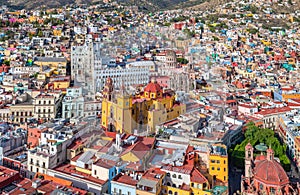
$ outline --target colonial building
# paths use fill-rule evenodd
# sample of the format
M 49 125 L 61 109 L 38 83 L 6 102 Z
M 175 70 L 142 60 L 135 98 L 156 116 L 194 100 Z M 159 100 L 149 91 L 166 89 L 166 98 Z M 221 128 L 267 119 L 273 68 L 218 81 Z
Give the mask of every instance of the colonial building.
M 267 151 L 267 155 L 259 155 L 254 159 L 253 153 L 254 149 L 250 143 L 245 146 L 245 174 L 242 178 L 241 185 L 241 190 L 242 194 L 248 195 L 257 194 L 272 194 L 276 195 L 287 194 L 299 194 L 299 189 L 294 189 L 290 186 L 290 182 L 288 177 L 282 166 L 280 164 L 274 157 L 274 151 L 270 147 Z
M 80 116 L 83 116 L 84 104 L 84 98 L 82 94 L 82 88 L 80 87 L 73 87 L 67 89 L 67 93 L 62 102 L 62 118 L 68 118 Z
M 213 144 L 209 149 L 209 156 L 208 154 L 209 162 L 208 161 L 209 169 L 209 174 L 219 180 L 225 183 L 229 182 L 228 181 L 228 160 L 227 149 L 225 145 L 221 144 Z
M 37 119 L 41 119 L 48 120 L 56 118 L 56 116 L 60 102 L 60 98 L 57 98 L 56 96 L 48 94 L 39 94 L 38 97 L 37 95 L 33 101 L 34 111 L 34 117 Z
M 122 132 L 131 133 L 140 132 L 154 132 L 156 125 L 175 118 L 186 111 L 186 105 L 175 101 L 175 95 L 174 91 L 164 91 L 154 78 L 142 91 L 137 91 L 135 95 L 131 95 L 126 92 L 124 86 L 120 91 L 116 92 L 113 87 L 113 82 L 110 76 L 107 80 L 103 93 L 102 110 L 102 119 L 101 123 L 103 128 L 110 132 Z
M 88 101 L 84 99 L 82 92 L 82 87 L 72 87 L 67 89 L 67 93 L 62 102 L 62 117 L 65 118 L 81 117 L 92 116 L 97 116 L 100 114 L 101 108 L 101 102 L 99 101 Z

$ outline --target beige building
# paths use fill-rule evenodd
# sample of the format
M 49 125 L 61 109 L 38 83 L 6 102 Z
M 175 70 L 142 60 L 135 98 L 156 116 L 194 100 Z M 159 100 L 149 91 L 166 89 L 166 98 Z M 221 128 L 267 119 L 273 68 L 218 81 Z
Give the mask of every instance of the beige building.
M 54 119 L 56 116 L 59 104 L 60 104 L 60 98 L 57 98 L 56 96 L 48 94 L 38 94 L 33 101 L 34 111 L 34 118 L 39 119 L 43 119 L 47 120 Z
M 0 109 L 0 121 L 7 122 L 9 122 L 11 118 L 10 115 L 10 107 L 4 107 Z
M 30 118 L 33 116 L 33 112 L 34 108 L 32 104 L 32 99 L 30 95 L 26 93 L 24 93 L 17 96 L 18 97 L 13 97 L 13 99 L 10 107 L 9 108 L 10 112 L 9 113 L 9 121 L 16 123 L 24 123 Z
M 32 118 L 33 114 L 34 107 L 31 102 L 21 102 L 23 103 L 18 103 L 10 107 L 10 113 L 11 117 L 10 120 L 15 123 L 22 123 L 26 122 L 29 118 Z

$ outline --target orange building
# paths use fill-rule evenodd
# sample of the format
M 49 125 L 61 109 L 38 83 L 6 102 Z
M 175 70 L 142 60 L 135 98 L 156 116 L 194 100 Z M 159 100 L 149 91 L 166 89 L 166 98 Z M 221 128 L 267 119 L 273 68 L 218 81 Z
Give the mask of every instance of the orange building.
M 39 145 L 39 140 L 41 136 L 41 133 L 47 130 L 47 128 L 35 127 L 29 127 L 28 129 L 28 133 L 27 144 L 29 148 L 33 148 Z

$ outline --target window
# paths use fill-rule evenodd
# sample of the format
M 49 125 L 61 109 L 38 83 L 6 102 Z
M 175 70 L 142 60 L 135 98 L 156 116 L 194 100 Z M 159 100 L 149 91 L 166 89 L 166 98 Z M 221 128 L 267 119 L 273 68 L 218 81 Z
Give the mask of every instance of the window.
M 94 175 L 97 175 L 97 170 L 94 170 Z
M 215 168 L 213 167 L 210 169 L 215 170 Z
M 178 175 L 178 179 L 182 179 L 182 176 L 180 175 Z
M 226 160 L 224 160 L 224 164 L 226 164 Z
M 217 160 L 217 164 L 220 164 L 220 160 Z
M 218 167 L 217 170 L 220 171 L 220 167 Z
M 224 168 L 224 172 L 226 172 L 226 168 Z
M 172 177 L 175 178 L 176 178 L 176 174 L 173 174 Z
M 226 176 L 224 176 L 224 180 L 226 180 Z
M 211 163 L 215 163 L 215 160 L 211 160 Z
M 119 189 L 119 194 L 122 195 L 122 191 L 123 190 Z
M 191 187 L 194 187 L 194 183 L 191 183 Z
M 171 195 L 173 194 L 171 190 L 169 190 L 168 194 Z

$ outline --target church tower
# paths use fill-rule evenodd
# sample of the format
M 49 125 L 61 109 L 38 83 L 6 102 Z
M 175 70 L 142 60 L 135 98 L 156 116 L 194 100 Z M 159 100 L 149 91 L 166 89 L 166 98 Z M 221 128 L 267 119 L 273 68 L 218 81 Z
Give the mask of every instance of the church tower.
M 117 115 L 116 119 L 117 123 L 116 127 L 117 131 L 121 132 L 122 133 L 126 132 L 127 133 L 132 133 L 133 128 L 132 124 L 133 120 L 132 115 L 132 99 L 131 95 L 127 92 L 124 85 L 122 85 L 116 97 L 117 98 L 116 115 Z
M 109 76 L 106 81 L 106 83 L 103 90 L 103 98 L 107 100 L 108 101 L 112 101 L 113 84 L 113 82 L 111 78 Z
M 106 83 L 103 90 L 102 110 L 101 124 L 104 129 L 109 130 L 113 129 L 112 127 L 114 126 L 114 122 L 113 122 L 110 120 L 114 118 L 114 110 L 112 104 L 113 96 L 112 98 L 113 90 L 113 82 L 111 78 L 109 76 L 106 81 Z
M 251 144 L 249 143 L 248 143 L 245 148 L 245 177 L 248 178 L 252 176 L 252 170 L 253 154 L 253 150 L 254 150 Z

